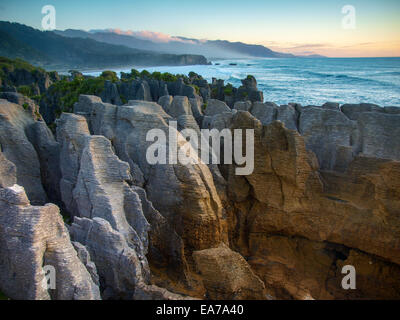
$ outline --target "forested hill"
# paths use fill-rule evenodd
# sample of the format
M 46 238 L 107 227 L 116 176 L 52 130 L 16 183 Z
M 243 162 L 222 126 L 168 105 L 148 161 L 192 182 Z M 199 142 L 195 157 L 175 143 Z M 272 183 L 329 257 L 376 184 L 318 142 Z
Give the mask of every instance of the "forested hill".
M 0 21 L 0 56 L 5 56 L 11 58 L 20 58 L 36 65 L 54 69 L 71 68 L 101 68 L 131 66 L 185 65 L 203 64 L 207 64 L 207 59 L 203 56 L 199 55 L 185 54 L 180 55 L 174 54 L 164 54 L 131 48 L 125 46 L 108 44 L 90 39 L 78 38 L 67 38 L 50 31 L 42 31 L 20 24 Z

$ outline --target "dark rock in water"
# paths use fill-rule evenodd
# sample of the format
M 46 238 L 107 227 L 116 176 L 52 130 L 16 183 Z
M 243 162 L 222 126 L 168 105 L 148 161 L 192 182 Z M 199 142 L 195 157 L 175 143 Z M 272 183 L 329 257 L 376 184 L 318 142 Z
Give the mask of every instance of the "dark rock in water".
M 233 66 L 237 66 L 237 63 L 231 63 L 228 65 Z

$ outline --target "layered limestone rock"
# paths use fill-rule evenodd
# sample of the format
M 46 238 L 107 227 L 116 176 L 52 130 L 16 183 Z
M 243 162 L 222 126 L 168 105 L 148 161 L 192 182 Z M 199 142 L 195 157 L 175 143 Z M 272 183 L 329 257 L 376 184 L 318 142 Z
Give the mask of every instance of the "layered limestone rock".
M 1 151 L 0 153 L 0 188 L 5 188 L 13 186 L 16 182 L 16 168 L 14 164 L 6 158 L 5 157 Z
M 348 261 L 355 261 L 360 264 L 353 266 L 369 276 L 363 276 L 359 279 L 361 290 L 358 297 L 373 298 L 380 295 L 373 291 L 373 283 L 382 283 L 379 287 L 382 296 L 399 297 L 399 292 L 392 288 L 399 287 L 398 277 L 400 242 L 399 197 L 398 170 L 400 162 L 395 160 L 371 157 L 371 153 L 380 153 L 368 150 L 363 144 L 369 145 L 374 140 L 363 132 L 353 133 L 359 128 L 363 118 L 374 117 L 372 112 L 360 116 L 358 122 L 351 120 L 334 110 L 311 107 L 306 107 L 300 114 L 300 131 L 308 134 L 302 137 L 297 131 L 288 129 L 280 122 L 273 122 L 266 126 L 246 112 L 240 111 L 233 116 L 230 129 L 251 128 L 255 130 L 255 171 L 245 178 L 234 176 L 232 167 L 228 171 L 228 191 L 235 208 L 229 219 L 231 246 L 249 257 L 248 261 L 273 296 L 283 298 L 309 299 L 352 298 L 357 297 L 357 293 L 341 289 L 341 267 Z M 335 171 L 321 168 L 317 157 L 312 150 L 318 152 L 322 163 L 333 156 L 324 154 L 332 147 L 353 147 L 351 137 L 363 137 L 361 151 L 369 154 L 354 154 Z M 367 259 L 393 273 L 392 278 L 364 267 Z M 386 124 L 383 139 L 395 139 L 396 128 Z M 350 259 L 351 252 L 358 252 L 364 259 Z M 329 165 L 325 163 L 325 167 L 338 168 L 338 158 Z M 397 122 L 396 115 L 389 115 L 390 121 Z M 383 294 L 383 287 L 387 288 L 387 295 Z M 378 112 L 376 119 L 383 115 Z M 382 126 L 377 122 L 375 128 Z
M 147 132 L 153 129 L 158 129 L 163 131 L 168 138 L 169 134 L 168 122 L 172 119 L 158 104 L 147 102 L 130 101 L 128 106 L 112 106 L 91 101 L 92 98 L 83 96 L 75 106 L 75 111 L 86 115 L 93 134 L 103 135 L 112 141 L 117 155 L 123 160 L 131 164 L 136 164 L 144 174 L 147 196 L 154 206 L 174 226 L 176 231 L 184 240 L 186 247 L 194 249 L 201 249 L 208 248 L 225 240 L 224 223 L 222 215 L 222 206 L 214 184 L 211 172 L 204 163 L 184 165 L 178 162 L 174 164 L 150 164 L 146 158 L 147 149 L 155 142 L 146 141 Z M 175 152 L 179 152 L 184 145 L 192 149 L 190 145 L 175 129 L 171 128 L 172 133 L 178 142 L 178 146 Z M 170 143 L 166 140 L 166 149 L 170 149 Z M 189 152 L 196 157 L 196 152 Z
M 214 300 L 261 300 L 266 299 L 266 295 L 264 283 L 255 275 L 243 257 L 238 253 L 234 252 L 224 245 L 219 247 L 200 251 L 195 251 L 193 254 L 197 268 L 200 273 L 207 291 L 208 298 Z
M 200 298 L 221 299 L 331 299 L 400 298 L 400 139 L 400 112 L 394 107 L 383 108 L 368 104 L 340 106 L 333 102 L 322 106 L 278 105 L 269 102 L 263 103 L 255 82 L 250 76 L 243 81 L 242 89 L 235 89 L 229 101 L 225 97 L 223 82 L 214 81 L 212 94 L 221 96 L 228 103 L 210 99 L 205 106 L 194 88 L 179 81 L 169 85 L 161 81 L 145 80 L 127 82 L 116 86 L 110 83 L 105 104 L 99 97 L 81 96 L 74 108 L 75 114 L 63 114 L 57 122 L 57 141 L 40 117 L 35 117 L 35 109 L 0 99 L 0 290 L 12 298 L 33 299 L 95 299 L 101 297 L 108 299 L 188 299 L 187 294 Z M 237 164 L 206 164 L 199 162 L 183 164 L 170 155 L 185 155 L 190 160 L 197 160 L 203 150 L 188 143 L 185 129 L 192 129 L 200 136 L 200 129 L 254 129 L 254 171 L 248 176 L 236 176 Z M 342 268 L 347 265 L 355 266 L 358 290 L 344 290 Z M 50 264 L 57 269 L 57 290 L 50 290 L 40 285 L 45 276 L 43 266 Z M 70 230 L 72 245 L 56 205 L 43 206 L 47 199 L 62 206 L 62 210 L 75 218 Z M 7 94 L 6 99 L 25 104 L 17 94 Z M 150 161 L 149 154 L 160 159 L 165 150 L 165 162 L 157 163 Z M 198 83 L 200 89 L 211 91 L 208 84 Z M 117 99 L 123 90 L 124 102 Z M 225 139 L 220 145 L 221 151 L 225 148 Z M 157 103 L 135 99 L 153 100 Z
M 80 251 L 85 250 L 89 253 L 97 269 L 102 289 L 102 297 L 105 299 L 146 300 L 144 299 L 161 300 L 177 300 L 190 299 L 187 297 L 172 293 L 167 290 L 154 285 L 150 285 L 150 274 L 149 270 L 143 267 L 143 263 L 137 252 L 131 245 L 124 235 L 113 228 L 110 223 L 103 219 L 98 217 L 91 219 L 76 217 L 70 228 L 71 237 L 81 247 Z M 96 273 L 92 272 L 92 277 L 96 277 Z
M 38 156 L 32 143 L 27 136 L 31 127 L 35 125 L 35 120 L 29 110 L 25 110 L 24 107 L 7 101 L 0 98 L 0 145 L 3 156 L 14 164 L 16 168 L 17 183 L 25 188 L 30 201 L 34 204 L 46 204 L 47 197 L 42 185 L 40 164 Z
M 225 103 L 219 100 L 213 99 L 209 99 L 208 102 L 207 106 L 205 110 L 205 115 L 208 116 L 212 116 L 225 112 L 230 112 L 231 110 Z
M 0 290 L 12 299 L 38 299 L 77 300 L 100 299 L 99 287 L 93 282 L 89 273 L 78 257 L 70 241 L 69 235 L 56 205 L 48 204 L 42 207 L 32 206 L 29 201 L 23 187 L 15 186 L 0 189 Z M 55 272 L 54 278 L 55 282 L 50 288 L 47 287 L 44 267 L 51 266 Z
M 58 122 L 58 139 L 61 145 L 62 151 L 68 153 L 61 163 L 62 178 L 61 183 L 65 207 L 77 216 L 90 219 L 101 218 L 109 223 L 114 230 L 123 236 L 136 253 L 138 262 L 144 273 L 149 272 L 146 257 L 148 246 L 148 237 L 147 233 L 150 227 L 142 212 L 140 196 L 132 190 L 128 183 L 131 179 L 129 165 L 116 157 L 112 149 L 111 142 L 102 136 L 91 136 L 84 117 L 71 114 L 63 114 Z M 105 272 L 101 268 L 107 266 L 104 264 L 99 268 L 99 272 Z M 114 289 L 114 284 L 105 284 Z M 75 162 L 64 162 L 69 158 Z
M 157 261 L 155 267 L 165 267 L 167 273 L 174 277 L 185 277 L 187 267 L 183 249 L 183 242 L 166 220 L 153 206 L 147 199 L 146 192 L 138 186 L 131 186 L 131 177 L 128 163 L 121 161 L 114 153 L 110 141 L 103 136 L 94 136 L 90 135 L 86 120 L 83 116 L 68 114 L 63 114 L 58 122 L 58 132 L 57 136 L 61 146 L 61 154 L 63 158 L 61 165 L 62 177 L 61 184 L 66 208 L 76 215 L 71 231 L 74 241 L 84 244 L 92 257 L 102 281 L 103 294 L 104 298 L 119 298 L 130 299 L 135 291 L 135 286 L 140 283 L 147 286 L 150 281 L 150 272 L 146 256 L 149 252 L 149 257 Z M 127 251 L 129 262 L 122 266 L 118 264 L 119 253 Z M 112 274 L 121 268 L 126 269 L 126 275 L 122 275 L 120 280 L 113 278 Z M 115 237 L 119 238 L 118 245 L 112 242 Z M 125 283 L 125 277 L 134 277 L 129 281 Z M 97 260 L 101 255 L 103 260 Z M 114 251 L 114 255 L 109 254 Z
M 142 266 L 141 258 L 138 256 L 137 252 L 127 240 L 126 236 L 114 229 L 109 222 L 101 218 L 95 217 L 91 219 L 75 217 L 74 221 L 70 228 L 71 238 L 85 246 L 96 266 L 101 281 L 102 295 L 104 299 L 112 298 L 115 299 L 131 299 L 134 293 L 136 286 L 141 282 L 148 283 L 150 274 L 148 270 Z

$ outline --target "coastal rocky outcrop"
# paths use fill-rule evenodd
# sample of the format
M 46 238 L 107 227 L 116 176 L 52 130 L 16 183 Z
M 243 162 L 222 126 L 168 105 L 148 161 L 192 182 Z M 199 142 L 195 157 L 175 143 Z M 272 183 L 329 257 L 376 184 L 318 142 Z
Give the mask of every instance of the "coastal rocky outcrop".
M 222 81 L 208 82 L 192 74 L 189 82 L 140 79 L 119 82 L 106 81 L 103 96 L 81 95 L 69 113 L 63 112 L 50 130 L 43 119 L 36 103 L 15 92 L 0 93 L 0 290 L 13 299 L 293 299 L 400 299 L 400 113 L 396 107 L 381 107 L 369 104 L 341 105 L 329 102 L 321 106 L 281 105 L 264 101 L 253 76 L 244 79 L 240 88 L 227 88 Z M 254 170 L 246 176 L 236 175 L 239 163 L 209 164 L 198 161 L 203 147 L 192 145 L 187 139 L 187 129 L 192 129 L 199 136 L 204 128 L 235 133 L 248 128 L 254 133 Z M 343 266 L 354 266 L 357 276 L 357 290 L 343 290 Z M 56 269 L 56 289 L 52 290 L 43 285 L 45 264 Z M 222 153 L 231 141 L 224 139 L 219 146 Z M 165 162 L 153 162 L 148 155 L 161 159 L 165 150 Z M 192 161 L 185 164 L 175 158 L 181 155 Z

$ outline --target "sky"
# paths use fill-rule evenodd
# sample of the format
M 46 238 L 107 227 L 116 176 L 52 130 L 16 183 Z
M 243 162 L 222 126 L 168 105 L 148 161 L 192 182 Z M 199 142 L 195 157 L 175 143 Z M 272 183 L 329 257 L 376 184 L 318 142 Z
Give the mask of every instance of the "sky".
M 332 57 L 359 57 L 400 56 L 400 0 L 259 0 L 185 0 L 154 0 L 150 1 L 122 0 L 67 0 L 0 0 L 0 20 L 19 22 L 41 30 L 42 10 L 43 5 L 53 5 L 56 10 L 56 28 L 60 30 L 69 29 L 113 29 L 156 32 L 168 35 L 200 39 L 216 40 L 217 39 L 265 45 L 273 50 L 298 54 L 320 54 Z M 351 5 L 355 10 L 355 28 L 349 29 L 343 27 L 343 18 L 349 14 L 342 14 L 342 8 L 346 5 Z

